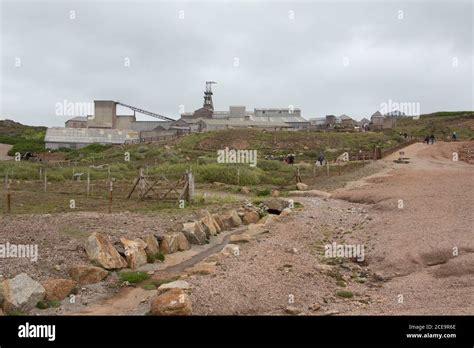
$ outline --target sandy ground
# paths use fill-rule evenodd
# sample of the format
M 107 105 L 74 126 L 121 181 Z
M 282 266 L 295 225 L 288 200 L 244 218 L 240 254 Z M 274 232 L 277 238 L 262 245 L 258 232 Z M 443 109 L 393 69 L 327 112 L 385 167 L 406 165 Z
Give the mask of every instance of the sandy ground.
M 473 167 L 466 163 L 452 161 L 452 153 L 459 150 L 461 143 L 438 143 L 434 145 L 414 144 L 404 149 L 409 164 L 397 164 L 392 161 L 399 157 L 398 153 L 383 160 L 385 167 L 381 172 L 335 192 L 335 197 L 342 200 L 299 199 L 305 206 L 304 211 L 287 218 L 273 227 L 269 235 L 242 247 L 241 257 L 224 261 L 214 276 L 195 277 L 190 280 L 194 286 L 192 296 L 195 314 L 283 314 L 290 305 L 305 314 L 325 314 L 337 312 L 341 314 L 424 314 L 441 315 L 474 313 L 474 264 Z M 313 251 L 323 244 L 335 242 L 348 244 L 363 243 L 368 267 L 346 261 L 328 271 L 321 255 Z M 341 289 L 353 291 L 354 298 L 342 299 L 334 294 Z M 313 303 L 318 303 L 322 308 L 316 312 L 309 309 Z M 337 279 L 345 281 L 346 287 L 338 287 Z M 403 200 L 403 208 L 399 208 L 399 200 Z M 287 252 L 296 247 L 297 253 Z M 365 279 L 363 285 L 355 280 Z
M 7 154 L 9 150 L 13 147 L 13 145 L 5 144 L 0 143 L 0 161 L 9 160 L 13 158 Z

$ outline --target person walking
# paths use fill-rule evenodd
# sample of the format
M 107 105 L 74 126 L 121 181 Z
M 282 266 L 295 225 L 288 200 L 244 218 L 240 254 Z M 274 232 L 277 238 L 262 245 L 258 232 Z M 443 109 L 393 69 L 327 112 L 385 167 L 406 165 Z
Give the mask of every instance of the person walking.
M 322 166 L 325 159 L 324 153 L 322 152 L 320 152 L 320 153 L 317 160 L 320 164 Z

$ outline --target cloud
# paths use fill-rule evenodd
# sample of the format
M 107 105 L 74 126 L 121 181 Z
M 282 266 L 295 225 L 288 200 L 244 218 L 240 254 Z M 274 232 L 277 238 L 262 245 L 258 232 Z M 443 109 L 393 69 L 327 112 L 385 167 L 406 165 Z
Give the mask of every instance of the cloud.
M 205 80 L 216 80 L 214 100 L 217 109 L 227 109 L 229 105 L 246 105 L 249 110 L 255 107 L 300 107 L 305 118 L 344 113 L 359 119 L 370 115 L 389 99 L 400 102 L 420 102 L 422 112 L 472 109 L 472 3 L 468 1 L 414 2 L 277 2 L 151 2 L 108 1 L 94 2 L 2 2 L 2 28 L 1 115 L 24 123 L 61 126 L 68 117 L 55 116 L 55 104 L 64 100 L 75 102 L 90 102 L 96 99 L 117 100 L 178 119 L 180 104 L 189 112 L 202 106 L 202 93 Z M 15 67 L 15 58 L 21 59 L 21 67 Z

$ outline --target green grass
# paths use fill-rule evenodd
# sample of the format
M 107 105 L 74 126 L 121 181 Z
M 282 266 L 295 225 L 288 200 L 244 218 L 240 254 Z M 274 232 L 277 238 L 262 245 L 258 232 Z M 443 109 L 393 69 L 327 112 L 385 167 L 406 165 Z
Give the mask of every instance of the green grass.
M 154 290 L 156 289 L 156 285 L 152 284 L 147 284 L 143 286 L 143 289 L 148 290 Z
M 161 262 L 164 262 L 165 260 L 165 256 L 161 251 L 160 253 L 159 251 L 154 254 L 147 254 L 147 262 L 149 263 L 153 263 L 157 260 Z
M 24 312 L 20 310 L 9 310 L 8 312 L 7 310 L 5 314 L 8 316 L 24 316 L 28 315 Z
M 120 281 L 124 282 L 126 281 L 130 283 L 138 283 L 148 279 L 151 276 L 145 272 L 137 272 L 131 271 L 127 272 L 123 271 L 118 273 L 118 278 L 119 276 Z
M 42 300 L 37 303 L 36 307 L 40 309 L 55 308 L 60 307 L 61 303 L 60 301 L 56 300 L 46 301 L 48 300 Z
M 7 120 L 3 121 L 0 121 L 0 143 L 9 144 L 13 146 L 8 153 L 10 156 L 14 156 L 16 152 L 23 154 L 26 152 L 40 152 L 45 151 L 44 146 L 44 138 L 46 130 L 46 127 L 35 127 L 22 125 L 18 123 Z

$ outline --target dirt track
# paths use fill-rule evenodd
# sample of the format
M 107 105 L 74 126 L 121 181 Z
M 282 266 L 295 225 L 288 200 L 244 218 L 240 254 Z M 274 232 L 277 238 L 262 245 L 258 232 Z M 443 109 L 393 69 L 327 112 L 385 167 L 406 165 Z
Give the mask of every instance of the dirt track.
M 466 163 L 452 161 L 452 153 L 460 148 L 461 143 L 440 143 L 429 145 L 419 143 L 404 149 L 409 164 L 398 164 L 393 162 L 399 155 L 395 154 L 383 160 L 385 168 L 379 173 L 361 181 L 350 183 L 346 189 L 341 189 L 334 193 L 336 200 L 323 201 L 317 198 L 298 199 L 305 205 L 304 212 L 291 216 L 274 226 L 267 238 L 242 246 L 242 258 L 226 260 L 213 277 L 197 277 L 190 280 L 195 287 L 192 294 L 196 314 L 284 314 L 288 295 L 293 294 L 296 300 L 291 304 L 304 314 L 313 314 L 308 308 L 316 301 L 323 307 L 314 314 L 337 312 L 344 314 L 474 314 L 474 265 L 473 166 Z M 342 276 L 347 286 L 341 289 L 354 291 L 353 299 L 341 299 L 333 295 L 338 289 L 326 270 L 321 272 L 320 260 L 314 253 L 314 245 L 324 242 L 361 243 L 365 245 L 368 268 L 349 262 L 339 269 L 332 268 L 329 272 L 349 270 Z M 350 272 L 372 274 L 363 285 L 353 281 Z M 364 214 L 359 212 L 366 207 L 370 221 L 364 224 Z M 299 250 L 295 255 L 287 251 L 294 246 Z M 403 200 L 403 208 L 399 208 L 399 200 Z M 292 265 L 286 270 L 284 264 Z M 346 232 L 338 233 L 338 229 Z
M 9 160 L 14 158 L 8 155 L 8 151 L 13 147 L 13 145 L 5 144 L 0 143 L 0 161 Z

